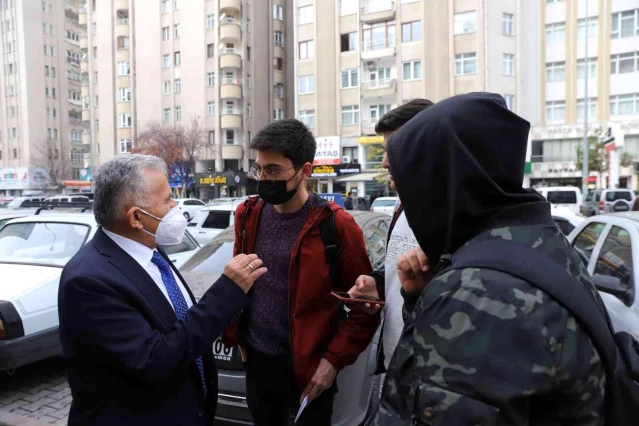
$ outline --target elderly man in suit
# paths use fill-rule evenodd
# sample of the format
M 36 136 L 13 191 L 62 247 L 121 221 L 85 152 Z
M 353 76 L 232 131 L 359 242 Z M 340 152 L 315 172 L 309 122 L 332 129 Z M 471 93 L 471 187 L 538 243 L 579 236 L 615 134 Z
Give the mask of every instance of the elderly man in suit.
M 217 399 L 217 373 L 212 353 L 212 343 L 249 302 L 246 294 L 257 278 L 266 272 L 256 254 L 239 255 L 226 265 L 224 273 L 197 303 L 183 279 L 160 246 L 180 243 L 186 228 L 186 221 L 173 199 L 164 162 L 156 157 L 136 154 L 116 157 L 101 166 L 95 176 L 94 214 L 100 227 L 91 241 L 84 246 L 64 268 L 59 289 L 60 336 L 73 398 L 68 425 L 211 425 L 214 419 Z

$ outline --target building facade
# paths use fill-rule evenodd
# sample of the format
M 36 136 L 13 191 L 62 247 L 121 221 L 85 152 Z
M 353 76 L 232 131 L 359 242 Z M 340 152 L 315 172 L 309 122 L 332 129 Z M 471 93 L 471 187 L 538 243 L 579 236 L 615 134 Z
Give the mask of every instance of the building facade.
M 386 192 L 387 188 L 376 180 L 383 155 L 380 136 L 375 135 L 374 127 L 379 118 L 393 108 L 413 98 L 427 98 L 434 102 L 456 94 L 478 91 L 490 91 L 502 94 L 510 108 L 522 114 L 525 110 L 523 100 L 528 98 L 529 80 L 533 78 L 531 58 L 523 53 L 533 48 L 527 45 L 533 39 L 518 37 L 525 25 L 522 21 L 524 2 L 520 0 L 338 0 L 334 1 L 296 0 L 295 17 L 296 116 L 307 124 L 318 137 L 338 137 L 342 166 L 354 163 L 361 165 L 362 173 L 334 179 L 321 179 L 311 182 L 313 189 L 323 192 L 346 192 L 355 188 L 361 198 L 375 192 Z
M 0 7 L 1 66 L 3 71 L 0 76 L 0 194 L 16 196 L 29 189 L 49 189 L 65 180 L 73 179 L 80 180 L 87 174 L 84 153 L 88 151 L 82 139 L 83 131 L 81 93 L 80 50 L 77 0 L 48 0 L 40 2 L 33 1 L 1 0 Z
M 127 0 L 102 1 L 89 0 L 80 15 L 80 23 L 87 29 L 80 41 L 86 60 L 82 65 L 87 77 L 82 93 L 84 104 L 83 119 L 92 125 L 84 140 L 92 144 L 92 163 L 97 166 L 115 155 L 129 152 L 135 145 L 136 136 L 152 122 L 188 126 L 191 119 L 197 118 L 204 129 L 207 146 L 200 152 L 197 172 L 219 172 L 227 170 L 248 170 L 254 156 L 248 148 L 252 135 L 273 119 L 293 116 L 294 95 L 293 90 L 293 53 L 292 20 L 292 1 L 280 0 Z
M 539 91 L 532 106 L 535 110 L 530 145 L 531 164 L 529 178 L 531 185 L 571 185 L 582 187 L 582 170 L 577 168 L 577 147 L 583 145 L 584 121 L 587 113 L 589 134 L 595 134 L 600 130 L 605 133 L 611 126 L 615 131 L 616 147 L 606 159 L 609 168 L 602 173 L 590 172 L 589 187 L 627 187 L 637 189 L 636 167 L 615 167 L 622 153 L 629 153 L 635 160 L 639 160 L 639 0 L 540 0 L 531 13 L 538 16 L 539 47 L 531 54 L 539 58 L 538 72 Z

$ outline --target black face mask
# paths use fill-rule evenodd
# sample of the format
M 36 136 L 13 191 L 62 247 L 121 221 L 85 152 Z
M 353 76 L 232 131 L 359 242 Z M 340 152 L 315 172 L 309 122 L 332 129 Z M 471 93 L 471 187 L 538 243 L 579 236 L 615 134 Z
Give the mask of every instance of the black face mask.
M 287 202 L 296 194 L 298 186 L 302 182 L 301 178 L 299 183 L 291 190 L 287 191 L 286 185 L 299 173 L 299 169 L 293 177 L 288 180 L 277 180 L 275 181 L 259 180 L 257 188 L 258 195 L 267 203 L 273 205 L 279 205 Z

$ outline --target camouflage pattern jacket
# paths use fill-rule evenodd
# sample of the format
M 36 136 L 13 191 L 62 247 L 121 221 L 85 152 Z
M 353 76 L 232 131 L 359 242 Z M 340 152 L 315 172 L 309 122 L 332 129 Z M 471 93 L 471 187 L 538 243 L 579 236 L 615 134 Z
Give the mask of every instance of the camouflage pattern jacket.
M 543 426 L 566 425 L 593 426 L 603 424 L 605 375 L 598 355 L 588 337 L 568 312 L 545 293 L 524 281 L 504 273 L 487 269 L 450 270 L 432 280 L 422 292 L 408 317 L 390 369 L 381 404 L 370 423 L 380 426 L 412 425 L 475 426 L 512 425 Z M 597 294 L 581 261 L 556 226 L 552 225 L 506 227 L 485 232 L 468 243 L 490 238 L 510 239 L 527 244 L 547 255 L 565 268 L 598 299 Z M 410 312 L 411 304 L 408 298 L 405 306 Z

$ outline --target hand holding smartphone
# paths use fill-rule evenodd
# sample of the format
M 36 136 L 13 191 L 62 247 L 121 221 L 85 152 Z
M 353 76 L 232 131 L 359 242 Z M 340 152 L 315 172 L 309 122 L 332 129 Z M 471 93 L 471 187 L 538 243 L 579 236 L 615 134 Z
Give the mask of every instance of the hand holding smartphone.
M 347 304 L 357 304 L 364 303 L 378 305 L 382 306 L 385 305 L 385 301 L 382 300 L 375 297 L 371 296 L 362 295 L 352 296 L 348 293 L 344 292 L 336 292 L 334 291 L 330 293 L 339 300 Z

